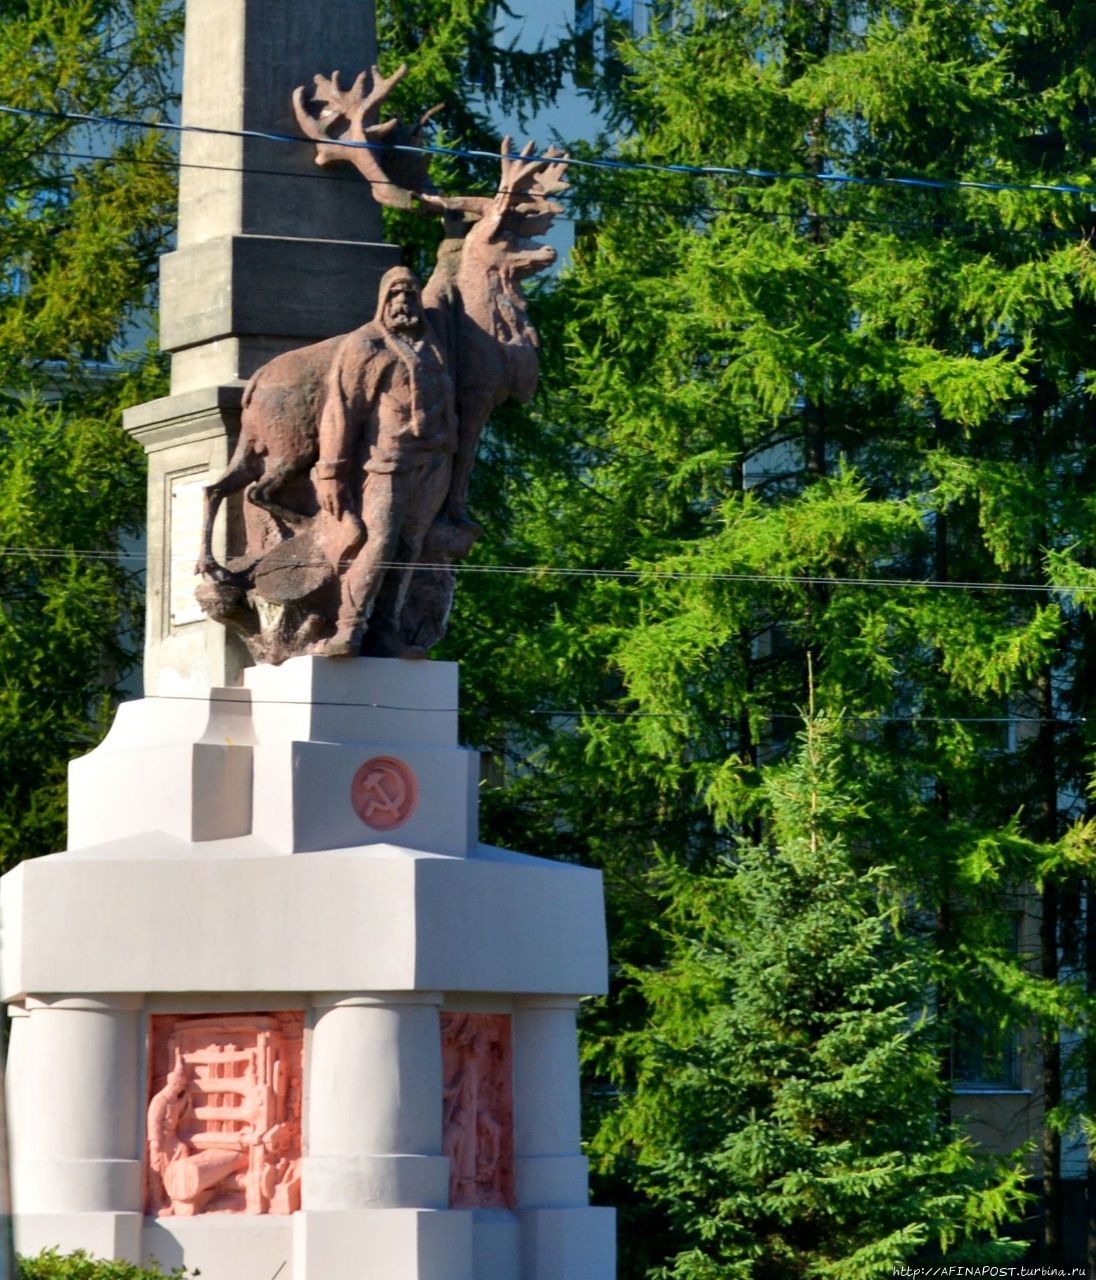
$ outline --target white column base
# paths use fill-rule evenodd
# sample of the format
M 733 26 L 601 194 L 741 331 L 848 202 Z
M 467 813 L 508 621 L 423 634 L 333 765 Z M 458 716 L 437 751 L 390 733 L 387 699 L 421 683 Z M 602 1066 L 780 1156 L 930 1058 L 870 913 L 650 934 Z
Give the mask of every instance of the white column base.
M 522 1280 L 614 1280 L 616 1272 L 615 1210 L 603 1207 L 518 1210 L 522 1244 Z
M 121 1212 L 17 1213 L 13 1220 L 16 1251 L 23 1256 L 35 1256 L 48 1248 L 67 1254 L 82 1249 L 94 1257 L 140 1263 L 142 1217 L 139 1213 Z
M 472 1214 L 465 1212 L 444 1210 L 382 1209 L 340 1212 L 301 1212 L 293 1216 L 293 1276 L 298 1280 L 480 1280 L 473 1269 Z
M 120 1206 L 140 1206 L 142 1190 L 142 1166 L 139 1160 L 113 1159 L 25 1159 L 19 1164 L 16 1188 L 16 1211 L 25 1214 L 47 1214 L 61 1204 L 66 1211 L 77 1214 L 116 1212 Z
M 506 1210 L 473 1210 L 470 1215 L 473 1220 L 473 1255 L 475 1280 L 522 1280 L 520 1226 L 514 1214 Z
M 145 1266 L 155 1261 L 166 1273 L 184 1265 L 189 1275 L 200 1271 L 201 1280 L 275 1280 L 292 1280 L 292 1220 L 290 1216 L 270 1215 L 207 1214 L 189 1218 L 170 1217 L 145 1219 L 142 1235 L 142 1260 Z
M 328 1155 L 304 1157 L 302 1175 L 302 1209 L 319 1211 L 343 1211 L 382 1208 L 404 1208 L 448 1209 L 450 1161 L 446 1156 L 395 1155 Z
M 520 1208 L 568 1208 L 585 1207 L 588 1200 L 588 1160 L 584 1156 L 549 1155 L 518 1157 L 515 1161 L 515 1178 L 517 1203 Z

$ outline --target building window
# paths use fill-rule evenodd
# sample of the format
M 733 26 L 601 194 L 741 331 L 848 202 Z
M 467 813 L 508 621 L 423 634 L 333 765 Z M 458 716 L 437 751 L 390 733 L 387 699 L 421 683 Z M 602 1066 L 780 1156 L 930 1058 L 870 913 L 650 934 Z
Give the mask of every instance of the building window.
M 953 1085 L 957 1092 L 1008 1092 L 1020 1089 L 1020 1058 L 1016 1033 L 990 1027 L 974 1013 L 965 1012 L 958 1017 L 955 1025 L 952 1058 Z
M 574 15 L 574 30 L 576 42 L 575 82 L 580 87 L 592 87 L 600 64 L 602 70 L 614 73 L 619 62 L 615 47 L 618 41 L 640 33 L 644 28 L 646 8 L 642 0 L 575 0 Z
M 958 1011 L 953 1027 L 952 1056 L 952 1080 L 954 1089 L 960 1093 L 1017 1091 L 1021 1087 L 1019 1033 L 1013 1028 L 1003 1029 L 979 1014 L 978 1010 L 967 1007 Z M 1009 915 L 1005 926 L 1007 935 L 1001 941 L 1014 956 L 1020 952 L 1020 915 Z
M 576 44 L 575 67 L 575 82 L 577 86 L 587 88 L 593 85 L 596 70 L 595 53 L 595 0 L 575 0 L 575 18 L 574 25 Z

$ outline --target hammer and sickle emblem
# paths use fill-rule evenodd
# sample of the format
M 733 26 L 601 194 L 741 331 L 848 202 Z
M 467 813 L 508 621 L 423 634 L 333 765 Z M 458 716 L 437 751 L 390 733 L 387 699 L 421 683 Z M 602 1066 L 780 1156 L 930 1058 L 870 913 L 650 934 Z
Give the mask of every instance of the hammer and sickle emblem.
M 403 824 L 411 815 L 417 805 L 418 788 L 415 776 L 405 763 L 392 757 L 376 757 L 363 764 L 356 773 L 351 788 L 351 797 L 354 809 L 363 822 L 377 830 L 387 830 Z
M 397 819 L 406 797 L 407 789 L 403 779 L 393 771 L 385 769 L 374 769 L 363 781 L 362 788 L 366 819 L 368 820 L 379 814 L 384 819 Z

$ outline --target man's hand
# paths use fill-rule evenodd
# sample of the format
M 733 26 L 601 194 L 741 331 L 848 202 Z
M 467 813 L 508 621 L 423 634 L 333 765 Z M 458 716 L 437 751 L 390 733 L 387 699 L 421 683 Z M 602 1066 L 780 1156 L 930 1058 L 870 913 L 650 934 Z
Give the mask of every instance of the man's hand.
M 318 478 L 314 481 L 317 497 L 322 509 L 335 519 L 340 520 L 349 506 L 347 490 L 344 482 L 341 478 L 332 476 L 327 478 Z

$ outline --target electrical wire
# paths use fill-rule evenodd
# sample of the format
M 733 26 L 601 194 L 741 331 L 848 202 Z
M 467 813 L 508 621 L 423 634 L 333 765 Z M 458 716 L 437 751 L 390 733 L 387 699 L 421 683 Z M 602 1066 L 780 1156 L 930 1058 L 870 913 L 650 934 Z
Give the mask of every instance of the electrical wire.
M 383 569 L 410 569 L 534 576 L 586 577 L 638 581 L 683 580 L 908 589 L 925 588 L 987 592 L 998 591 L 1072 595 L 1096 591 L 1096 586 L 1062 586 L 1057 584 L 965 582 L 913 579 L 858 578 L 823 575 L 785 575 L 636 569 L 596 569 L 547 566 L 445 564 L 390 562 Z M 1064 183 L 1026 183 L 974 180 L 779 171 L 745 166 L 676 165 L 603 157 L 567 157 L 569 166 L 600 170 L 674 174 L 697 178 L 730 177 L 769 181 L 800 181 L 836 185 L 1055 194 L 1096 199 L 1096 188 Z M 315 146 L 313 139 L 256 130 L 233 130 L 78 113 L 35 110 L 0 104 L 2 114 L 98 125 L 253 139 L 283 144 Z M 832 719 L 869 724 L 1083 725 L 1086 718 L 843 715 Z M 525 713 L 563 719 L 695 719 L 697 713 L 592 710 L 579 708 L 528 708 Z M 58 157 L 234 172 L 290 178 L 334 179 L 321 174 L 295 174 L 280 170 L 147 160 L 134 157 L 103 157 L 60 152 Z M 403 144 L 380 144 L 339 140 L 340 146 L 500 162 L 505 154 L 480 149 Z M 0 547 L 0 556 L 32 556 L 144 562 L 144 555 L 116 551 L 85 551 L 73 549 Z M 312 704 L 352 709 L 457 714 L 458 708 L 407 707 L 393 704 L 319 701 Z M 800 217 L 804 215 L 709 206 L 681 207 L 681 212 Z M 150 695 L 161 700 L 190 700 L 240 704 L 242 699 L 195 695 Z M 767 720 L 802 721 L 802 716 L 768 711 L 761 716 Z M 560 156 L 534 152 L 524 159 L 558 164 Z M 870 221 L 838 214 L 822 214 L 825 220 Z M 251 702 L 292 705 L 292 701 L 252 697 Z
M 536 577 L 569 577 L 636 581 L 642 583 L 669 581 L 733 582 L 788 585 L 876 588 L 955 590 L 981 592 L 1040 593 L 1072 595 L 1096 592 L 1096 585 L 1019 582 L 1014 583 L 965 580 L 947 580 L 793 574 L 774 574 L 719 571 L 668 570 L 649 568 L 624 569 L 573 567 L 546 565 L 515 565 L 391 561 L 382 563 L 380 568 Z M 0 546 L 0 557 L 32 557 L 146 563 L 145 553 L 114 550 L 85 550 L 56 547 L 24 547 Z M 310 558 L 282 559 L 281 564 L 315 567 L 329 562 Z M 190 556 L 169 557 L 171 563 L 190 563 Z
M 604 157 L 567 157 L 567 166 L 597 170 L 676 174 L 695 178 L 730 177 L 769 181 L 802 181 L 814 184 L 954 190 L 1054 194 L 1096 199 L 1096 187 L 1065 183 L 1025 183 L 967 179 L 933 179 L 920 176 L 865 176 L 831 172 L 785 171 L 746 166 L 680 165 Z M 293 145 L 317 145 L 314 139 L 261 130 L 239 130 L 162 121 L 148 121 L 86 113 L 49 111 L 0 104 L 0 113 L 23 117 L 107 126 L 246 139 Z M 428 144 L 403 144 L 331 139 L 341 147 L 382 152 L 441 156 L 453 159 L 488 160 L 496 162 L 508 158 L 504 153 L 475 148 L 445 147 Z M 553 164 L 560 163 L 561 155 L 534 151 L 522 159 Z
M 460 713 L 460 707 L 420 707 L 372 702 L 312 699 L 305 703 L 300 700 L 250 696 L 229 697 L 211 691 L 207 694 L 144 694 L 146 700 L 217 703 L 243 707 L 259 705 L 295 706 L 307 705 L 352 710 L 372 710 L 439 715 L 455 715 Z M 837 715 L 827 715 L 825 719 L 868 724 L 976 724 L 993 725 L 1016 724 L 1073 726 L 1089 723 L 1086 718 L 1015 716 L 936 716 L 872 714 L 851 715 L 842 713 Z M 524 708 L 524 714 L 563 719 L 654 719 L 695 720 L 704 718 L 696 711 L 654 712 L 631 710 L 599 710 L 583 708 Z M 804 716 L 792 713 L 756 712 L 765 721 L 804 721 Z M 4 687 L 4 693 L 27 693 L 25 688 Z M 737 720 L 739 713 L 727 713 L 718 719 Z M 249 695 L 249 690 L 241 689 L 241 695 Z
M 684 580 L 907 589 L 923 588 L 974 591 L 1030 592 L 1074 595 L 1096 590 L 1095 586 L 1024 583 L 952 582 L 922 579 L 857 578 L 827 575 L 784 575 L 639 569 L 631 570 L 594 569 L 547 566 L 445 564 L 390 562 L 382 567 L 531 576 L 591 577 L 638 581 Z M 1096 188 L 1069 184 L 1040 184 L 970 180 L 778 171 L 744 166 L 672 165 L 608 158 L 567 158 L 570 166 L 606 170 L 674 174 L 692 177 L 741 177 L 770 181 L 799 181 L 862 186 L 1047 193 L 1095 198 Z M 313 139 L 255 130 L 233 130 L 78 113 L 34 110 L 0 104 L 0 112 L 17 116 L 110 126 L 245 138 L 295 145 L 316 145 Z M 1045 724 L 1073 725 L 1086 723 L 1085 719 L 1050 719 L 1018 716 L 1006 717 L 842 716 L 836 718 L 864 723 Z M 434 155 L 473 160 L 501 161 L 505 154 L 478 149 L 404 144 L 379 144 L 339 140 L 339 145 L 381 151 Z M 0 554 L 144 562 L 145 556 L 117 551 L 82 551 L 73 549 L 0 547 Z M 530 713 L 554 717 L 677 718 L 691 714 L 571 709 L 530 709 Z M 185 163 L 177 167 L 242 172 L 281 177 L 322 178 L 320 174 L 294 174 L 279 170 Z M 458 709 L 409 708 L 377 703 L 317 703 L 352 708 L 453 713 Z M 71 159 L 102 159 L 176 167 L 174 162 L 68 154 Z M 747 212 L 716 205 L 681 211 L 743 214 Z M 560 156 L 534 152 L 524 159 L 557 164 Z M 767 720 L 800 720 L 799 715 L 764 713 Z M 763 210 L 752 216 L 777 216 Z M 826 214 L 826 219 L 840 219 L 842 215 Z M 187 695 L 157 695 L 175 698 Z
M 852 223 L 905 232 L 928 232 L 937 235 L 943 230 L 958 231 L 973 237 L 999 233 L 1029 239 L 1076 239 L 1078 235 L 1087 233 L 1085 228 L 1003 228 L 974 226 L 951 219 L 935 218 L 931 221 L 897 220 L 866 214 L 749 209 L 711 203 L 676 204 L 628 196 L 612 201 L 614 210 L 651 211 L 686 217 L 707 216 L 730 216 L 760 221 L 785 219 L 797 222 Z M 40 154 L 60 159 L 97 162 L 172 170 L 192 170 L 300 180 L 334 182 L 360 188 L 363 182 L 371 187 L 398 187 L 397 183 L 368 177 L 360 173 L 344 176 L 335 171 L 298 172 L 249 166 L 218 165 L 143 157 L 49 150 Z M 593 218 L 562 213 L 554 216 L 554 222 L 565 222 L 580 226 L 588 225 Z M 51 181 L 74 183 L 80 179 L 75 173 L 54 175 Z M 559 198 L 567 199 L 566 191 Z

